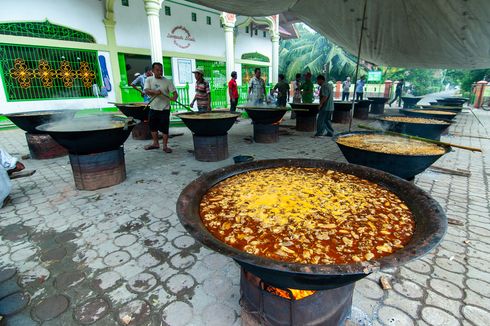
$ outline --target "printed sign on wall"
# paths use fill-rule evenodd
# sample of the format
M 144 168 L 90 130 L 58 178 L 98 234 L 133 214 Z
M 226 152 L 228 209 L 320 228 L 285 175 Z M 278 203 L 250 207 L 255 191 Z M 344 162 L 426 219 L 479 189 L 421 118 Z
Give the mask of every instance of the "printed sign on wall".
M 179 84 L 192 83 L 193 79 L 192 78 L 192 61 L 189 59 L 178 59 L 177 62 L 179 80 Z
M 172 39 L 173 39 L 173 43 L 178 47 L 183 49 L 187 49 L 191 46 L 191 42 L 195 42 L 195 38 L 194 38 L 186 27 L 180 25 L 175 27 L 167 34 L 167 38 Z

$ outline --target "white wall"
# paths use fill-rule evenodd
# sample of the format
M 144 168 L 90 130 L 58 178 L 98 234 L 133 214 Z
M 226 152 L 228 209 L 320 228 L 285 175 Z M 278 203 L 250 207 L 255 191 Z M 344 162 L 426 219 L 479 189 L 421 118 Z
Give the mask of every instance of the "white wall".
M 0 0 L 0 22 L 45 21 L 47 18 L 51 23 L 64 26 L 87 33 L 93 36 L 98 44 L 107 44 L 105 28 L 103 23 L 104 15 L 104 6 L 103 1 L 97 0 L 20 0 L 16 1 Z
M 264 55 L 268 57 L 271 63 L 272 57 L 272 44 L 269 31 L 266 33 L 266 37 L 263 37 L 263 32 L 258 30 L 258 35 L 253 35 L 251 38 L 249 33 L 248 35 L 245 30 L 245 26 L 240 26 L 236 34 L 235 49 L 235 56 L 237 59 L 241 58 L 242 54 L 247 53 L 253 52 L 257 52 Z M 238 24 L 241 22 L 238 20 Z
M 195 54 L 211 56 L 224 57 L 225 53 L 224 30 L 220 27 L 219 12 L 200 6 L 184 2 L 186 5 L 173 2 L 164 1 L 160 13 L 160 23 L 162 42 L 162 47 L 164 51 L 184 52 L 188 54 Z M 130 1 L 130 7 L 123 7 L 119 1 L 115 3 L 116 36 L 118 45 L 127 47 L 150 48 L 147 17 L 145 11 L 143 1 Z M 195 41 L 178 41 L 179 44 L 188 47 L 184 49 L 175 44 L 174 39 L 167 37 L 176 26 L 181 26 L 187 29 L 192 37 Z M 165 16 L 165 6 L 171 7 L 171 16 Z M 191 19 L 191 12 L 197 13 L 197 21 L 193 22 Z M 211 25 L 207 25 L 206 20 L 207 16 L 211 17 Z M 177 35 L 184 35 L 180 29 Z M 195 8 L 187 7 L 190 5 Z

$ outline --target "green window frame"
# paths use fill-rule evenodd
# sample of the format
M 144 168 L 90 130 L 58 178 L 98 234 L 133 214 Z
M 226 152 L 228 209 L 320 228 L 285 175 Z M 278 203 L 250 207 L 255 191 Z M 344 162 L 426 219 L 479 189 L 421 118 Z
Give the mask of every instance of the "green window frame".
M 0 44 L 0 73 L 3 83 L 6 96 L 8 101 L 48 100 L 56 99 L 79 98 L 91 98 L 95 97 L 92 90 L 92 84 L 102 85 L 97 51 L 75 49 L 7 44 Z
M 266 31 L 263 31 L 263 37 L 266 38 Z
M 212 17 L 208 16 L 207 15 L 206 20 L 207 25 L 211 25 L 211 18 Z
M 254 35 L 257 36 L 258 34 L 258 29 L 255 29 L 254 31 Z
M 122 7 L 123 6 L 129 7 L 129 0 L 121 0 Z
M 165 6 L 164 9 L 166 17 L 167 16 L 171 16 L 171 8 L 169 6 Z
M 0 34 L 27 37 L 51 39 L 89 43 L 96 43 L 95 39 L 92 35 L 59 25 L 53 24 L 47 20 L 43 22 L 26 22 L 4 23 L 0 23 Z
M 197 22 L 197 14 L 193 12 L 192 14 L 191 12 L 191 19 L 193 22 Z
M 248 26 L 245 27 L 245 31 L 248 35 L 249 31 L 250 31 Z

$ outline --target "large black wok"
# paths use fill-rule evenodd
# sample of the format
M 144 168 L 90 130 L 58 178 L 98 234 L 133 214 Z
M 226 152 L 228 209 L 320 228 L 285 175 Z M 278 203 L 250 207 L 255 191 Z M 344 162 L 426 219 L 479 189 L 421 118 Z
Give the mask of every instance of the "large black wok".
M 248 106 L 240 106 L 239 108 L 245 109 L 247 113 L 252 120 L 254 124 L 272 124 L 280 121 L 287 111 L 288 110 L 284 108 L 270 107 L 262 107 Z
M 426 110 L 432 110 L 445 111 L 454 113 L 458 113 L 462 112 L 463 108 L 463 107 L 448 106 L 440 105 L 421 105 L 419 106 Z
M 202 136 L 211 136 L 226 135 L 228 131 L 234 124 L 236 120 L 241 114 L 228 111 L 218 111 L 214 112 L 210 112 L 187 112 L 178 114 L 178 117 L 181 118 L 184 123 L 195 135 Z M 202 117 L 206 115 L 206 119 Z
M 318 114 L 319 110 L 319 103 L 289 103 L 292 109 L 292 110 L 296 112 L 296 116 L 315 116 Z
M 338 287 L 357 281 L 375 270 L 395 267 L 420 257 L 432 250 L 441 240 L 447 228 L 447 222 L 446 217 L 440 205 L 425 192 L 411 183 L 384 172 L 356 165 L 322 160 L 292 159 L 271 160 L 257 161 L 224 167 L 202 175 L 187 186 L 180 195 L 177 202 L 177 213 L 182 224 L 193 237 L 207 247 L 219 253 L 232 258 L 246 270 L 261 278 L 264 282 L 280 288 L 290 288 L 320 290 Z M 322 265 L 304 264 L 283 262 L 253 255 L 236 249 L 222 242 L 209 233 L 201 221 L 199 213 L 199 207 L 202 196 L 213 186 L 228 177 L 248 171 L 267 168 L 285 166 L 314 167 L 329 169 L 352 174 L 384 186 L 405 201 L 413 213 L 416 224 L 414 236 L 404 249 L 399 250 L 388 256 L 367 262 L 341 265 Z
M 144 102 L 133 102 L 129 103 L 114 103 L 115 106 L 125 115 L 129 117 L 132 117 L 141 121 L 147 121 L 148 119 L 149 110 L 148 103 Z
M 388 116 L 379 117 L 378 119 L 383 125 L 383 127 L 390 131 L 411 135 L 427 138 L 429 139 L 440 140 L 441 134 L 452 124 L 448 121 L 444 121 L 444 124 L 438 123 L 422 123 L 399 121 L 394 121 L 385 119 L 388 117 L 406 117 L 402 115 L 392 115 Z
M 53 139 L 68 150 L 72 154 L 90 154 L 118 149 L 127 139 L 132 129 L 140 121 L 114 116 L 91 116 L 71 120 L 44 124 L 37 127 L 38 130 L 48 133 Z
M 6 114 L 4 115 L 7 117 L 18 127 L 23 130 L 29 133 L 44 133 L 35 128 L 45 123 L 52 122 L 67 119 L 72 119 L 75 114 L 75 110 L 50 110 L 48 111 L 39 111 L 18 113 Z
M 434 113 L 420 112 L 423 110 L 417 109 L 400 109 L 399 112 L 407 116 L 434 119 L 440 119 L 451 120 L 455 118 L 457 114 L 452 112 L 447 111 L 447 114 L 438 114 Z M 435 111 L 439 111 L 437 110 L 432 110 Z
M 384 112 L 384 108 L 385 104 L 389 101 L 389 98 L 383 97 L 368 97 L 368 99 L 372 101 L 370 114 L 371 113 L 374 114 L 383 114 Z
M 424 97 L 406 96 L 401 97 L 401 98 L 403 102 L 403 108 L 413 108 L 417 105 L 416 104 Z
M 445 98 L 435 100 L 437 101 L 439 105 L 452 106 L 460 107 L 468 100 L 464 98 L 451 97 L 447 97 Z
M 365 166 L 390 173 L 404 179 L 411 180 L 418 174 L 425 170 L 443 155 L 451 151 L 451 147 L 444 145 L 445 153 L 440 155 L 421 155 L 417 156 L 413 155 L 404 155 L 392 154 L 370 151 L 344 145 L 337 142 L 339 138 L 355 134 L 383 134 L 383 132 L 367 131 L 356 131 L 352 132 L 346 132 L 337 134 L 333 139 L 337 144 L 348 162 Z

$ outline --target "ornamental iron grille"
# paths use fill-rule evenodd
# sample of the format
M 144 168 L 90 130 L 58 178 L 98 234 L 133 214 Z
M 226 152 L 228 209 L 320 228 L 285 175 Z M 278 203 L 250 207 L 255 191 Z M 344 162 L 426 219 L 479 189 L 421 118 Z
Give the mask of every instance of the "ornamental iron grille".
M 96 51 L 40 47 L 0 44 L 0 69 L 7 99 L 11 101 L 71 98 L 87 98 L 94 97 L 92 90 L 92 84 L 101 84 L 97 53 Z
M 89 34 L 62 26 L 53 24 L 47 20 L 43 22 L 27 22 L 5 23 L 0 23 L 0 34 L 17 36 L 41 38 L 80 42 L 89 43 L 96 43 L 94 37 Z

